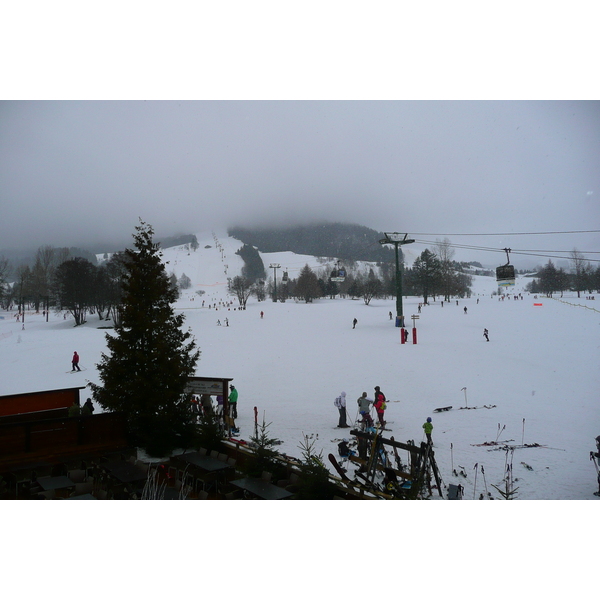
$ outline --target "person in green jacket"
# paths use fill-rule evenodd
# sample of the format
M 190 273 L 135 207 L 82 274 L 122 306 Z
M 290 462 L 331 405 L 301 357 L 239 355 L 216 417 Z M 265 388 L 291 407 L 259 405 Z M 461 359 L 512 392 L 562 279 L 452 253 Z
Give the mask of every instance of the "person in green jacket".
M 426 422 L 422 426 L 425 432 L 428 444 L 432 444 L 432 439 L 431 435 L 433 428 L 432 420 L 431 417 L 428 417 Z
M 238 392 L 234 385 L 230 385 L 230 389 L 231 391 L 228 400 L 230 404 L 230 414 L 232 418 L 237 419 L 237 408 Z

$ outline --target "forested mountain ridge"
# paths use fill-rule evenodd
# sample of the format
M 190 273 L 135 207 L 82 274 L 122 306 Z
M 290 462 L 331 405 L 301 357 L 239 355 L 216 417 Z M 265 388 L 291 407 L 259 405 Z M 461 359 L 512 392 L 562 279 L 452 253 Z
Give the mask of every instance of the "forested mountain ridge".
M 228 228 L 228 235 L 256 248 L 263 253 L 289 251 L 299 254 L 326 257 L 332 257 L 344 260 L 380 262 L 391 262 L 395 260 L 393 251 L 390 247 L 379 244 L 384 234 L 364 226 L 338 223 L 320 223 L 312 225 L 301 225 L 282 228 L 273 228 L 259 227 L 253 228 L 237 226 Z

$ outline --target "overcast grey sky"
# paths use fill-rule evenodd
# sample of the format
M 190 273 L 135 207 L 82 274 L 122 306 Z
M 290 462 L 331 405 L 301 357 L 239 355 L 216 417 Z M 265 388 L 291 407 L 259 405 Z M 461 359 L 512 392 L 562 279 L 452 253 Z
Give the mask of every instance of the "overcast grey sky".
M 91 242 L 124 240 L 128 244 L 139 217 L 153 225 L 158 236 L 193 232 L 228 225 L 290 224 L 324 220 L 358 223 L 382 231 L 406 232 L 421 239 L 448 236 L 453 243 L 503 248 L 600 251 L 599 234 L 519 237 L 460 237 L 452 234 L 589 230 L 600 229 L 600 102 L 588 101 L 7 101 L 0 103 L 0 248 L 51 245 L 83 245 Z M 468 258 L 495 263 L 498 255 L 472 253 Z

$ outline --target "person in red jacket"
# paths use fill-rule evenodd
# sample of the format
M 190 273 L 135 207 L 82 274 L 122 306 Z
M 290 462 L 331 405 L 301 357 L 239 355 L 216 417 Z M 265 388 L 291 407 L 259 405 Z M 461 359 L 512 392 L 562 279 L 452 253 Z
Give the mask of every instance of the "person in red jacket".
M 384 419 L 384 413 L 386 406 L 386 399 L 385 395 L 381 391 L 379 386 L 375 386 L 375 399 L 374 406 L 376 410 L 380 425 L 382 429 L 384 428 L 386 423 Z
M 80 367 L 79 366 L 79 356 L 77 352 L 75 351 L 73 356 L 72 359 L 72 371 L 81 371 Z

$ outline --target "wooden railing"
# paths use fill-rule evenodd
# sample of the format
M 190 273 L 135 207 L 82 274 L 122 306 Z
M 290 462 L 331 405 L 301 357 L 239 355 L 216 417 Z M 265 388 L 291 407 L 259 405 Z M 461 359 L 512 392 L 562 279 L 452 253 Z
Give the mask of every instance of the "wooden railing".
M 71 451 L 85 452 L 87 448 L 113 447 L 127 444 L 126 425 L 122 413 L 102 413 L 94 416 L 62 417 L 10 423 L 0 423 L 0 464 L 13 463 L 20 458 L 26 459 L 31 456 L 55 455 Z

